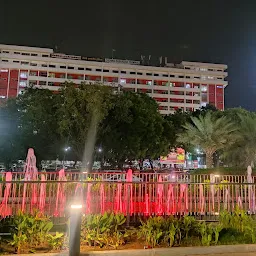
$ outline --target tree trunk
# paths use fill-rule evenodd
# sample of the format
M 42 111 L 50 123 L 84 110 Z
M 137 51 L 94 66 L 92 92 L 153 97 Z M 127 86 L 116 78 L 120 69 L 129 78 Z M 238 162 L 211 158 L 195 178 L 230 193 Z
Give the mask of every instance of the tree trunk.
M 206 167 L 208 168 L 212 168 L 213 166 L 213 154 L 210 152 L 206 152 Z

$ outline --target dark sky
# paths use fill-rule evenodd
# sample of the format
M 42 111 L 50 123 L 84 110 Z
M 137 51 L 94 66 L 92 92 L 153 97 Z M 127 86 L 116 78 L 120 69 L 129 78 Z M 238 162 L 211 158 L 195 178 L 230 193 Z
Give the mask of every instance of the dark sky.
M 0 19 L 1 30 L 0 35 L 0 43 L 48 47 L 58 45 L 60 52 L 89 56 L 101 56 L 110 57 L 112 48 L 116 49 L 115 58 L 139 59 L 141 54 L 146 55 L 150 54 L 156 59 L 162 56 L 168 56 L 170 61 L 178 61 L 182 59 L 194 61 L 202 61 L 229 64 L 229 85 L 226 90 L 226 107 L 241 106 L 250 110 L 256 110 L 256 71 L 256 0 L 161 0 L 157 1 L 147 0 L 128 1 L 86 0 L 46 0 L 42 1 L 28 0 L 0 0 L 0 8 L 1 12 Z

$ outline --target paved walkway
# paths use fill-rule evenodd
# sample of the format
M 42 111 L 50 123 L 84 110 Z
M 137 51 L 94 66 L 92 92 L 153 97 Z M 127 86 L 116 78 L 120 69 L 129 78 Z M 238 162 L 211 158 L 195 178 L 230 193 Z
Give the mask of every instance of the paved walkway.
M 88 252 L 81 252 L 81 256 L 200 256 L 256 256 L 256 245 L 255 244 L 251 245 L 236 245 L 224 246 L 198 247 L 189 247 L 183 248 L 185 247 L 171 248 L 153 249 L 145 250 L 124 250 L 120 251 L 116 250 L 110 251 Z M 68 252 L 62 252 L 60 253 L 51 253 L 37 254 L 33 254 L 34 256 L 68 256 Z M 22 255 L 23 256 L 31 256 L 32 254 Z M 17 256 L 15 255 L 8 255 L 11 256 Z
M 250 253 L 246 252 L 248 253 L 232 253 L 216 254 L 209 254 L 199 255 L 202 256 L 256 256 L 256 252 Z M 194 255 L 196 254 L 189 254 L 185 256 L 199 256 L 198 254 Z

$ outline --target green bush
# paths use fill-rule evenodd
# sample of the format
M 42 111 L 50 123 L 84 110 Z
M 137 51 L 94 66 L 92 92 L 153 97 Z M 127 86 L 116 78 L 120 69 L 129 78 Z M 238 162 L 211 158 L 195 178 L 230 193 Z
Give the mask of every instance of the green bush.
M 194 170 L 192 174 L 210 174 L 227 175 L 245 175 L 246 171 L 247 170 L 242 168 L 236 167 L 217 167 L 219 168 L 214 168 L 200 169 Z
M 172 216 L 166 219 L 162 217 L 151 217 L 145 222 L 141 221 L 140 229 L 138 234 L 140 239 L 141 237 L 150 247 L 154 247 L 158 246 L 162 244 L 166 244 L 170 247 L 174 245 L 180 245 L 183 239 L 187 239 L 191 236 L 197 235 L 198 231 L 198 226 L 196 221 L 194 217 L 186 216 L 180 219 L 172 217 Z
M 81 231 L 81 241 L 83 245 L 110 248 L 116 248 L 127 243 L 132 237 L 144 241 L 146 245 L 151 247 L 164 246 L 172 247 L 173 246 L 196 246 L 200 245 L 207 246 L 221 244 L 233 244 L 256 243 L 256 221 L 242 210 L 237 207 L 234 212 L 230 213 L 226 211 L 220 212 L 219 221 L 215 223 L 210 223 L 203 221 L 196 221 L 195 217 L 187 216 L 178 218 L 171 216 L 167 218 L 161 217 L 151 217 L 144 221 L 141 221 L 141 225 L 133 232 L 126 230 L 124 226 L 127 218 L 122 214 L 106 213 L 103 215 L 87 215 L 83 217 Z M 12 239 L 10 244 L 16 248 L 17 253 L 30 250 L 31 251 L 40 247 L 48 248 L 56 250 L 60 250 L 63 246 L 65 236 L 61 233 L 57 233 L 53 235 L 49 233 L 53 226 L 52 222 L 45 216 L 39 213 L 31 214 L 20 213 L 11 220 L 11 229 Z
M 123 226 L 126 221 L 125 215 L 121 214 L 106 213 L 103 215 L 88 215 L 83 217 L 81 234 L 82 242 L 86 245 L 93 246 L 108 247 L 112 247 L 116 249 L 118 246 L 124 244 L 125 240 L 128 236 L 128 232 L 124 228 Z
M 226 211 L 221 212 L 219 221 L 223 227 L 225 229 L 226 229 L 227 233 L 230 232 L 234 231 L 237 233 L 243 234 L 245 240 L 250 242 L 251 243 L 256 243 L 256 222 L 251 216 L 247 214 L 242 210 L 237 207 L 233 213 L 230 213 Z
M 52 250 L 60 250 L 62 248 L 64 241 L 64 234 L 62 233 L 56 232 L 55 235 L 47 234 L 47 239 L 49 246 Z
M 36 212 L 32 215 L 33 214 L 27 214 L 20 212 L 13 218 L 11 224 L 12 228 L 11 229 L 12 239 L 10 244 L 16 248 L 17 253 L 21 253 L 23 251 L 27 249 L 32 249 L 40 247 L 45 247 L 49 246 L 49 241 L 55 239 L 57 242 L 57 236 L 59 239 L 60 234 L 56 234 L 56 236 L 52 236 L 52 239 L 49 236 L 49 231 L 53 228 L 53 224 L 48 217 L 45 216 L 38 212 Z M 53 244 L 50 244 L 53 249 L 54 249 Z

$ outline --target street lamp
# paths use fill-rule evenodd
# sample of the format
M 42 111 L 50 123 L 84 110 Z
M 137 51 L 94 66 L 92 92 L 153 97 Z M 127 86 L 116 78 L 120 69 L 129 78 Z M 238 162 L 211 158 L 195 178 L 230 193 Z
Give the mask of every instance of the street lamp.
M 64 149 L 65 154 L 64 152 L 63 165 L 63 169 L 65 167 L 65 163 L 66 157 L 67 152 L 71 150 L 71 147 L 69 146 L 65 148 Z
M 67 147 L 63 150 L 66 152 L 70 150 L 71 148 L 72 147 Z
M 80 254 L 80 244 L 81 228 L 81 224 L 82 218 L 81 220 L 82 213 L 82 209 L 83 207 L 81 203 L 78 202 L 76 203 L 71 204 L 70 209 L 70 217 L 69 236 L 69 256 L 79 256 Z
M 98 151 L 99 152 L 101 153 L 102 152 L 102 148 L 99 148 Z

